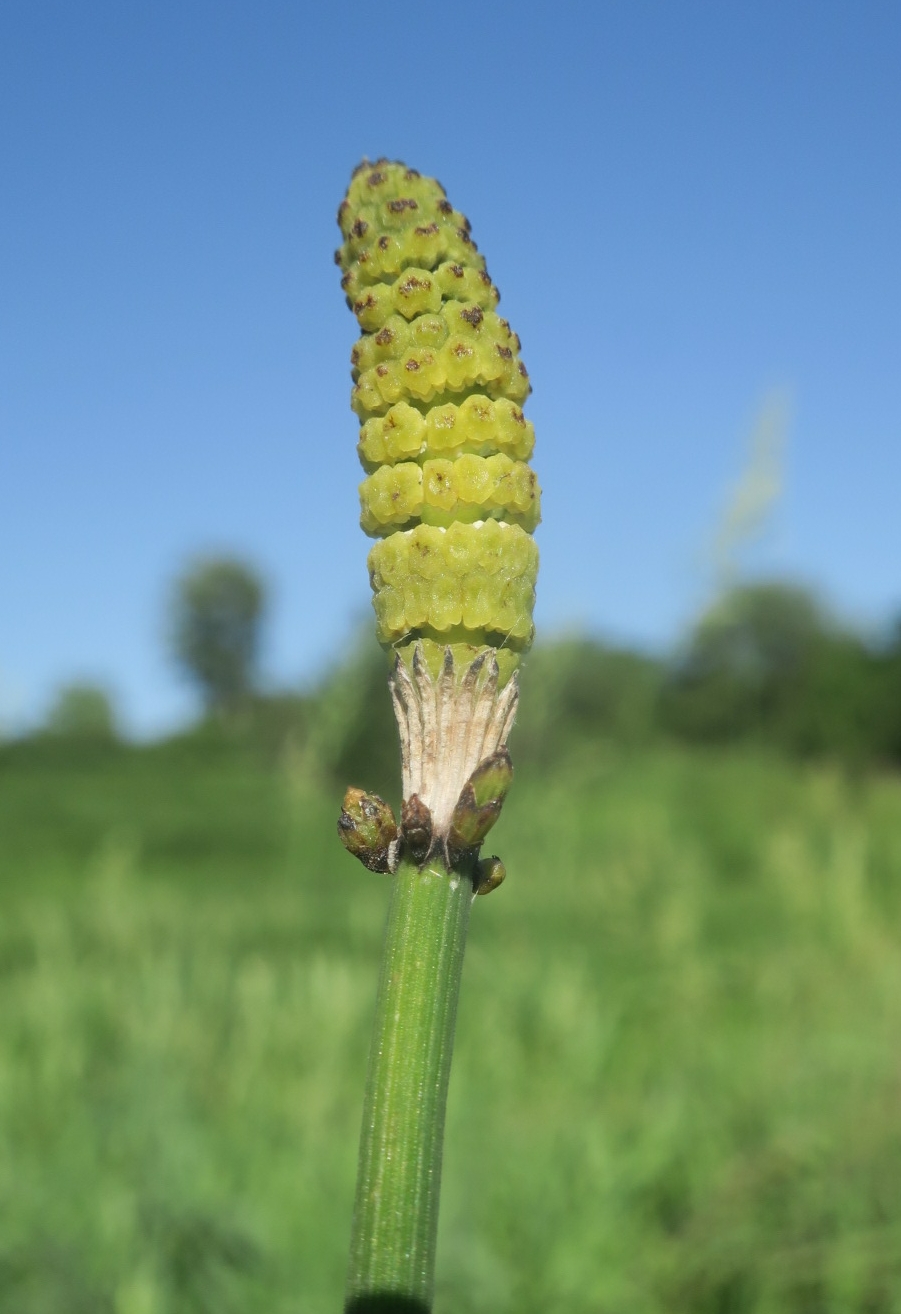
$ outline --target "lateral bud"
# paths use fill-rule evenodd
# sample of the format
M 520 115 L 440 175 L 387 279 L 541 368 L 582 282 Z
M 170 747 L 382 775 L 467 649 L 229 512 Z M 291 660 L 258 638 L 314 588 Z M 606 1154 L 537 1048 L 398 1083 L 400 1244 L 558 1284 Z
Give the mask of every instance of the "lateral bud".
M 480 860 L 476 865 L 474 876 L 474 895 L 481 896 L 489 894 L 503 882 L 506 876 L 505 864 L 496 855 L 489 858 Z
M 338 836 L 346 849 L 361 861 L 369 871 L 392 874 L 397 868 L 400 855 L 401 841 L 396 819 L 390 806 L 379 796 L 351 786 L 346 792 L 341 813 L 337 825 Z
M 422 866 L 427 860 L 432 848 L 433 834 L 433 825 L 430 809 L 415 792 L 402 804 L 402 839 L 407 853 L 417 865 Z
M 462 853 L 477 850 L 498 818 L 513 777 L 512 763 L 507 749 L 503 747 L 479 764 L 464 787 L 452 815 L 447 838 L 447 850 L 449 862 L 453 867 Z

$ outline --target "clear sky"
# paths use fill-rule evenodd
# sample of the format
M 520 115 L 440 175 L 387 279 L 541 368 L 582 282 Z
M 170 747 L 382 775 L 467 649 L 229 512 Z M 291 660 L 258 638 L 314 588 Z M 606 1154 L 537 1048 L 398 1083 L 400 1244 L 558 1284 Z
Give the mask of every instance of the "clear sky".
M 764 535 L 741 556 L 745 572 L 789 575 L 815 584 L 842 612 L 870 626 L 901 612 L 901 3 L 765 0 L 743 5 L 664 0 L 439 5 L 138 0 L 6 0 L 0 11 L 0 722 L 20 727 L 40 717 L 59 683 L 89 677 L 114 689 L 126 724 L 143 735 L 175 725 L 194 705 L 165 656 L 165 599 L 173 577 L 195 552 L 230 550 L 259 564 L 274 591 L 264 667 L 271 685 L 295 684 L 319 671 L 367 611 L 366 540 L 357 527 L 356 421 L 349 409 L 349 352 L 356 335 L 333 262 L 336 208 L 357 160 L 387 154 L 441 179 L 455 205 L 468 214 L 531 373 L 544 516 L 537 624 L 545 634 L 573 625 L 654 648 L 674 641 L 714 588 L 711 556 L 761 408 L 775 389 L 789 401 L 779 495 Z

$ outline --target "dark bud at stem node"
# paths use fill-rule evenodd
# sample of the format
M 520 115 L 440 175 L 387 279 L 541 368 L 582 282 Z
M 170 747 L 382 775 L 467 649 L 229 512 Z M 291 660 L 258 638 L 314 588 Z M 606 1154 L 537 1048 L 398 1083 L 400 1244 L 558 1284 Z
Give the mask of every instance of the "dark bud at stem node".
M 337 824 L 338 835 L 346 849 L 360 860 L 368 870 L 383 873 L 394 873 L 399 862 L 401 842 L 396 820 L 390 806 L 377 795 L 368 793 L 358 788 L 350 787 L 346 792 L 342 811 Z
M 404 801 L 402 808 L 402 832 L 405 849 L 412 861 L 421 866 L 426 862 L 432 849 L 433 833 L 432 819 L 430 811 L 417 794 L 413 794 L 410 798 Z
M 478 766 L 463 789 L 452 816 L 447 839 L 447 853 L 450 864 L 454 867 L 464 853 L 477 851 L 498 817 L 513 777 L 512 763 L 506 748 L 502 748 Z
M 481 896 L 489 894 L 503 882 L 506 876 L 506 870 L 502 861 L 496 855 L 489 858 L 480 860 L 476 865 L 474 877 L 474 894 Z

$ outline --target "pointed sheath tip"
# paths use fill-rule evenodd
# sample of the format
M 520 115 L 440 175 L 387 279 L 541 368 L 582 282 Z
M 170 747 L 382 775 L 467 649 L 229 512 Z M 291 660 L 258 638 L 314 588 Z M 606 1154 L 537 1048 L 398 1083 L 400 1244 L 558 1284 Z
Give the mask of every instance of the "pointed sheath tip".
M 485 664 L 488 653 L 483 648 L 474 659 L 470 665 L 469 672 L 473 679 L 477 678 L 481 673 L 482 669 Z

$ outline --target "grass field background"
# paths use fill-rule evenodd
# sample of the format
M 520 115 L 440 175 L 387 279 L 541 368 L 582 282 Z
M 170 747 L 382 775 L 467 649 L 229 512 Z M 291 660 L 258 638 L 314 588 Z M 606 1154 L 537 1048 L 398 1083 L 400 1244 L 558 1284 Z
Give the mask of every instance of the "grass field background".
M 901 777 L 794 765 L 765 752 L 655 747 L 631 752 L 595 744 L 543 775 L 536 764 L 522 769 L 490 845 L 508 864 L 506 886 L 474 907 L 449 1105 L 439 1256 L 437 1314 L 752 1314 L 886 1314 L 901 1310 Z M 341 851 L 334 829 L 341 791 L 320 779 L 309 755 L 197 739 L 143 748 L 33 740 L 0 748 L 0 1311 L 9 1314 L 318 1314 L 340 1309 L 366 1054 L 388 887 Z

